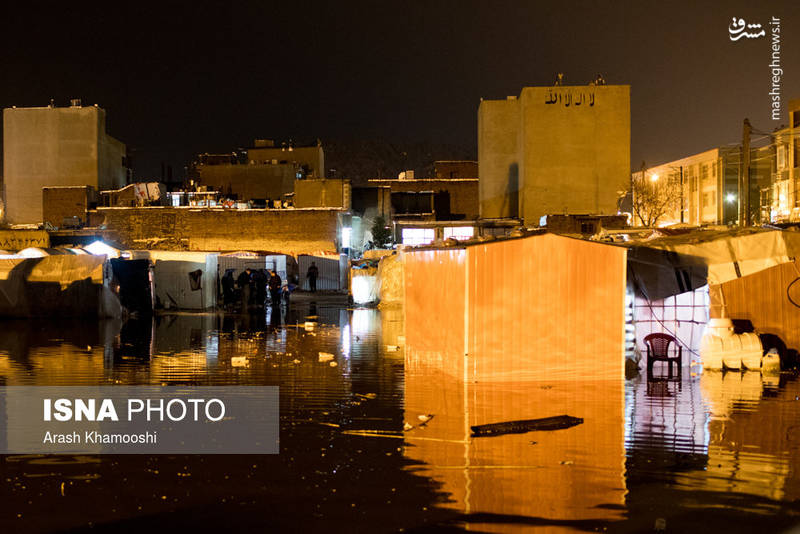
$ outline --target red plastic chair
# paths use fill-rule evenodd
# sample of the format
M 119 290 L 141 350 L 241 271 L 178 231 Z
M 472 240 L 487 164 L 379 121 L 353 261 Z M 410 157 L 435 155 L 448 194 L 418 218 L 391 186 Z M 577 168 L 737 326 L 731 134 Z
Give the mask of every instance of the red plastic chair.
M 643 338 L 647 349 L 647 368 L 648 376 L 652 376 L 653 365 L 655 361 L 664 361 L 668 363 L 668 376 L 672 377 L 672 364 L 676 362 L 678 370 L 679 377 L 682 363 L 682 348 L 675 337 L 671 335 L 663 333 L 653 333 Z M 669 348 L 673 342 L 677 348 L 676 354 L 670 355 Z

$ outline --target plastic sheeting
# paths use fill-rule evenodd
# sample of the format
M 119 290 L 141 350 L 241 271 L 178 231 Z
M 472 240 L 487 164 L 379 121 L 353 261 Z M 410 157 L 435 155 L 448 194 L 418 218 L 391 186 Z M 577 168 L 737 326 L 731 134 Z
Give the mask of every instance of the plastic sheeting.
M 790 261 L 800 255 L 800 232 L 792 231 L 753 229 L 736 231 L 699 231 L 680 236 L 652 240 L 640 245 L 634 243 L 633 247 L 643 246 L 647 248 L 672 252 L 680 256 L 680 260 L 673 256 L 676 261 L 683 265 L 706 265 L 708 269 L 707 274 L 709 284 L 719 284 L 758 272 Z
M 380 307 L 402 304 L 404 297 L 404 286 L 403 258 L 402 254 L 393 254 L 384 256 L 379 263 L 377 276 L 379 281 L 378 284 L 378 296 L 380 300 Z
M 61 316 L 83 316 L 118 317 L 121 309 L 117 297 L 109 291 L 105 284 L 105 258 L 87 255 L 59 255 L 39 258 L 0 259 L 0 316 L 14 317 Z
M 376 268 L 366 268 L 362 269 L 351 269 L 351 293 L 355 304 L 370 304 L 378 302 L 379 297 L 378 295 L 379 281 Z

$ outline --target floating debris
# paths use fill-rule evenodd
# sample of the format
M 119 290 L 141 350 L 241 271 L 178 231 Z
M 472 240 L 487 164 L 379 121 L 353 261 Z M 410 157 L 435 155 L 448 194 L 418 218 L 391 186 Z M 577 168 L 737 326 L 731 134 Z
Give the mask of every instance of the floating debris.
M 472 433 L 472 437 L 476 437 L 497 436 L 506 434 L 521 433 L 526 433 L 532 431 L 549 431 L 569 428 L 583 423 L 583 419 L 565 415 L 537 419 L 521 420 L 481 425 L 471 426 Z

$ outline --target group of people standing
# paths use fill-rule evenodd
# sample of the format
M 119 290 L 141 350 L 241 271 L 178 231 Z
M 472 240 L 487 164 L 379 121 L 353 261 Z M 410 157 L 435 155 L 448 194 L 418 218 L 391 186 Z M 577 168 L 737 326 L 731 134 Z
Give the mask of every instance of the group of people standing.
M 250 306 L 264 306 L 267 302 L 266 296 L 268 291 L 273 306 L 280 304 L 282 295 L 288 303 L 289 287 L 283 285 L 281 278 L 274 269 L 252 269 L 247 267 L 235 280 L 233 276 L 234 269 L 228 269 L 221 280 L 224 304 L 226 307 L 237 303 L 237 301 L 242 305 L 243 309 Z
M 263 307 L 268 302 L 275 306 L 279 305 L 282 299 L 288 304 L 292 284 L 284 285 L 281 278 L 274 269 L 255 269 L 248 267 L 240 273 L 238 277 L 234 278 L 235 269 L 227 269 L 221 280 L 224 306 L 228 308 L 239 303 L 243 309 L 253 306 Z M 319 275 L 318 267 L 313 261 L 306 272 L 310 291 L 315 292 L 317 279 Z M 269 301 L 267 301 L 267 291 L 269 295 Z

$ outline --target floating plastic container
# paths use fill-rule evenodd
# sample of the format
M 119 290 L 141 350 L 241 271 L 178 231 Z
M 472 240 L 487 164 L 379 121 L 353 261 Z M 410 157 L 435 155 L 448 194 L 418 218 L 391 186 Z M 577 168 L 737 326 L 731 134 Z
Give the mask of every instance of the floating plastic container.
M 729 318 L 714 318 L 709 320 L 701 342 L 700 353 L 704 370 L 720 370 L 724 369 L 737 370 L 744 368 L 751 370 L 760 370 L 763 353 L 763 347 L 757 334 L 753 333 L 734 334 L 733 323 Z
M 778 353 L 776 349 L 772 349 L 762 357 L 762 373 L 767 374 L 780 374 L 780 358 Z

